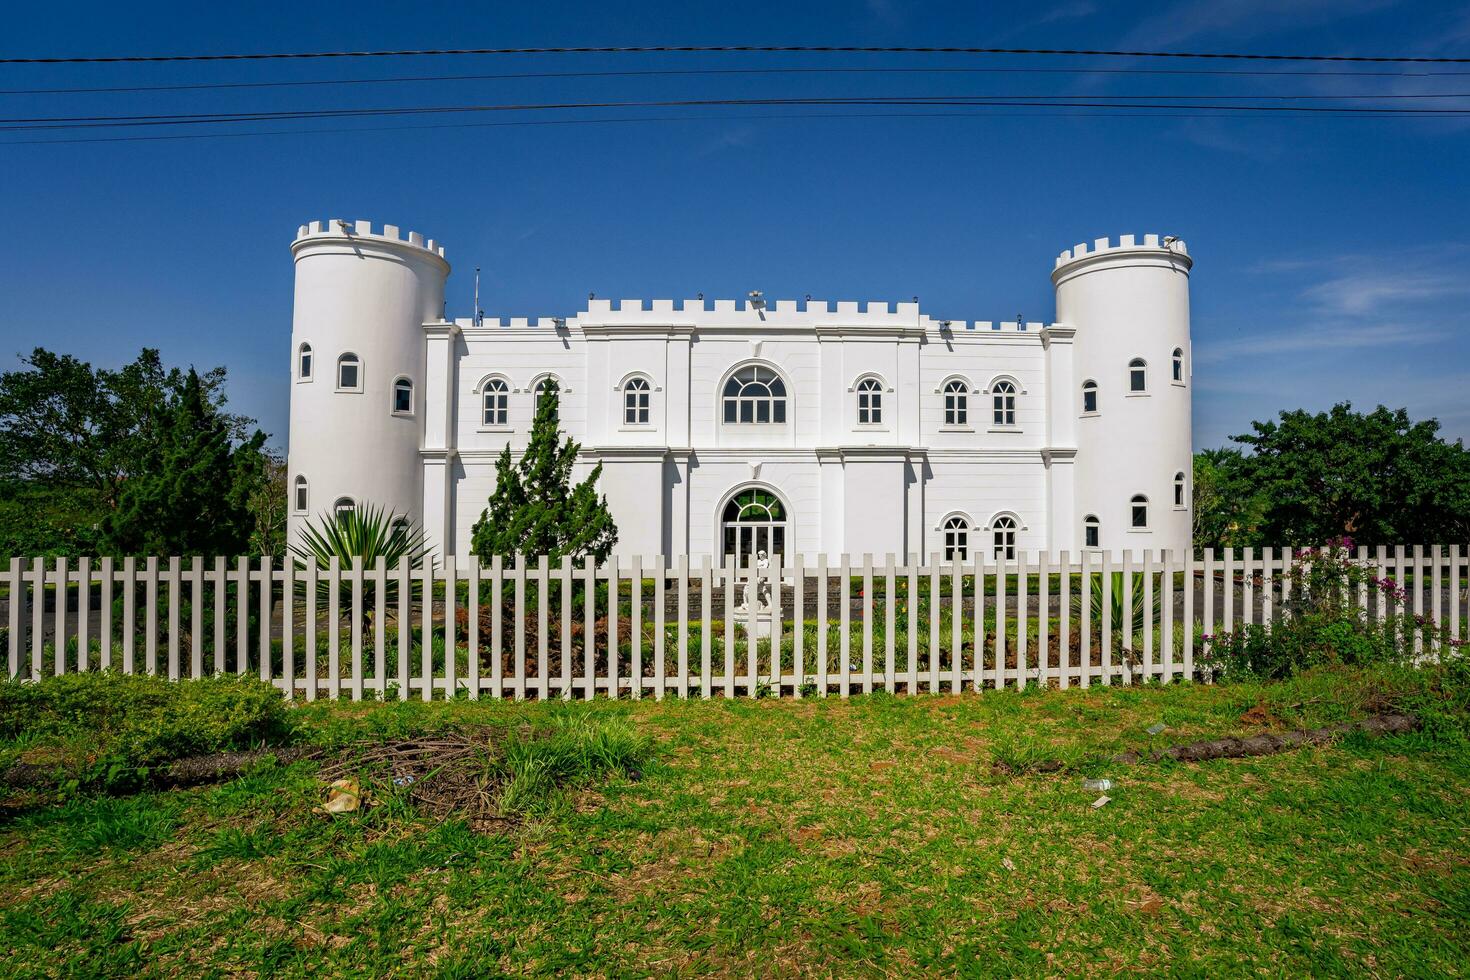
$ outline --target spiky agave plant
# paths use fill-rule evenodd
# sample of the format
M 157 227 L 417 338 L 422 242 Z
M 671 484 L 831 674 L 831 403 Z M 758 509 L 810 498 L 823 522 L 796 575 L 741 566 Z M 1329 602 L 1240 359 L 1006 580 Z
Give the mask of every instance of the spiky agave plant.
M 290 550 L 301 565 L 313 565 L 319 570 L 328 570 L 332 557 L 337 558 L 342 569 L 350 569 L 359 558 L 365 570 L 374 568 L 380 556 L 390 571 L 404 561 L 411 567 L 420 565 L 428 550 L 424 530 L 405 516 L 390 512 L 386 508 L 365 503 L 360 508 L 320 514 L 316 519 L 308 519 L 302 530 L 300 544 L 290 544 Z M 376 587 L 369 577 L 363 583 L 361 619 L 370 624 L 376 604 Z M 385 579 L 383 602 L 392 615 L 396 610 L 398 587 L 397 576 L 390 576 Z M 352 599 L 352 579 L 344 573 L 338 587 L 340 601 L 349 606 Z M 317 590 L 320 602 L 329 601 L 331 585 L 324 577 L 319 577 Z
M 1111 593 L 1108 598 L 1109 622 L 1116 646 L 1122 649 L 1131 649 L 1135 638 L 1141 636 L 1144 626 L 1145 599 L 1143 573 L 1137 572 L 1132 574 L 1131 624 L 1125 622 L 1124 597 L 1124 573 L 1112 572 Z M 1089 576 L 1090 581 L 1087 598 L 1090 605 L 1091 622 L 1100 625 L 1103 611 L 1103 575 Z M 1152 597 L 1153 623 L 1161 623 L 1162 593 L 1156 588 Z M 1073 617 L 1080 617 L 1083 594 L 1075 593 L 1072 599 Z

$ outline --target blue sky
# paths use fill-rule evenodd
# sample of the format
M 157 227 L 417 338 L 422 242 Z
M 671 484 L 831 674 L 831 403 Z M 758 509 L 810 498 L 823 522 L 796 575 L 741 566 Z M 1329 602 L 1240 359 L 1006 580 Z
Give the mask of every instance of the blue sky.
M 490 315 L 564 315 L 581 309 L 589 292 L 618 297 L 744 296 L 903 300 L 918 294 L 927 312 L 959 319 L 1051 319 L 1050 267 L 1060 249 L 1109 234 L 1157 232 L 1185 237 L 1197 262 L 1193 284 L 1197 447 L 1213 446 L 1284 408 L 1385 404 L 1440 419 L 1449 437 L 1470 436 L 1470 195 L 1466 195 L 1470 123 L 1452 119 L 1008 117 L 768 119 L 745 108 L 704 120 L 588 125 L 486 126 L 484 115 L 251 126 L 288 133 L 251 137 L 17 146 L 12 141 L 76 134 L 0 133 L 0 357 L 43 345 L 112 366 L 156 345 L 170 363 L 228 366 L 232 403 L 285 443 L 292 269 L 287 246 L 298 224 L 319 217 L 365 218 L 420 230 L 444 242 L 451 262 L 450 315 L 470 315 L 473 266 L 483 266 L 482 305 Z M 846 3 L 638 4 L 48 4 L 10 8 L 0 48 L 6 56 L 608 44 L 939 44 L 1470 56 L 1470 5 L 1361 0 L 1199 0 L 1141 5 L 1088 2 L 961 4 L 860 0 Z M 71 95 L 0 94 L 6 117 L 481 103 L 790 96 L 1415 94 L 1470 93 L 1470 75 L 1352 77 L 1309 75 L 842 74 L 486 79 L 401 84 Z M 652 55 L 501 57 L 103 66 L 0 66 L 0 89 L 715 67 L 1068 67 L 1078 59 L 877 56 Z M 1111 61 L 1092 66 L 1312 70 L 1314 65 Z M 1470 105 L 1405 100 L 1358 105 Z M 137 129 L 81 136 L 157 134 Z

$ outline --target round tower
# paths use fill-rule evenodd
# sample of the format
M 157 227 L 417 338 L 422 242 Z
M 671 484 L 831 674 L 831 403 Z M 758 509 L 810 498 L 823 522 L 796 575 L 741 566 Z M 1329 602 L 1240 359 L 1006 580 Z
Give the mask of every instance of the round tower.
M 1074 526 L 1058 538 L 1096 547 L 1115 553 L 1167 548 L 1180 554 L 1191 545 L 1192 439 L 1190 319 L 1188 285 L 1192 261 L 1182 240 L 1170 237 L 1124 235 L 1115 245 L 1104 239 L 1060 253 L 1053 274 L 1057 322 L 1074 328 L 1074 374 L 1076 390 L 1072 393 L 1077 448 Z
M 423 465 L 420 454 L 426 406 L 423 401 L 426 366 L 424 323 L 441 319 L 448 266 L 441 247 L 414 231 L 401 239 L 398 228 L 389 224 L 375 234 L 369 221 L 329 221 L 300 226 L 291 248 L 296 270 L 291 348 L 291 391 L 288 463 L 288 540 L 298 541 L 303 523 L 342 506 L 378 505 L 421 523 L 423 507 Z

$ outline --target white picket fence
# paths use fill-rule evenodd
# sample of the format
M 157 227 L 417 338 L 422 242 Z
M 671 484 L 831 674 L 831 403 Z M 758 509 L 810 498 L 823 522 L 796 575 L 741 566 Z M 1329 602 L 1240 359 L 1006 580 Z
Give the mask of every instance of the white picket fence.
M 294 698 L 501 698 L 686 697 L 944 692 L 1037 685 L 1062 687 L 1210 679 L 1195 663 L 1203 637 L 1277 619 L 1290 595 L 1289 549 L 1177 555 L 1166 552 L 1021 554 L 1006 562 L 984 555 L 965 561 L 855 558 L 777 561 L 765 568 L 634 558 L 589 564 L 448 560 L 414 567 L 308 567 L 267 558 L 13 559 L 0 572 L 0 606 L 12 679 L 108 668 L 183 678 L 223 672 L 256 673 Z M 1403 610 L 1429 617 L 1458 642 L 1470 571 L 1464 546 L 1358 549 L 1358 562 L 1407 589 Z M 1114 584 L 1122 587 L 1121 610 L 1134 608 L 1133 589 L 1142 589 L 1143 628 L 1129 637 L 1126 625 L 1111 622 Z M 1365 583 L 1356 599 L 1367 614 L 1383 617 L 1395 599 Z M 769 588 L 769 609 L 744 601 L 753 576 Z M 1095 611 L 1090 598 L 1095 582 L 1103 595 Z

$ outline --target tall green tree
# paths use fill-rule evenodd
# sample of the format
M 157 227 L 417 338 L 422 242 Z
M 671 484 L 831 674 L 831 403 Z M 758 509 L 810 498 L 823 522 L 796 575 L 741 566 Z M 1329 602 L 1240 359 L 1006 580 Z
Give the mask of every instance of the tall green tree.
M 185 555 L 227 555 L 246 552 L 256 525 L 250 503 L 253 493 L 264 481 L 263 433 L 257 432 L 242 445 L 233 445 L 229 424 L 210 404 L 203 380 L 190 368 L 181 391 L 166 402 L 156 424 L 144 429 L 143 456 L 119 490 L 116 508 L 106 514 L 101 526 L 103 548 L 121 554 Z
M 157 350 L 144 349 L 136 360 L 116 370 L 97 368 L 80 359 L 39 348 L 21 359 L 22 369 L 0 374 L 0 554 L 96 553 L 109 550 L 101 535 L 102 523 L 119 508 L 124 487 L 158 463 L 166 423 L 189 381 L 184 371 L 165 368 Z M 196 377 L 206 416 L 223 425 L 232 443 L 260 445 L 250 434 L 253 421 L 224 411 L 225 370 L 217 368 Z
M 1238 448 L 1201 450 L 1194 455 L 1192 487 L 1193 541 L 1197 547 L 1241 547 L 1261 544 L 1260 529 L 1268 502 L 1246 473 L 1247 461 Z
M 1244 478 L 1267 502 L 1260 525 L 1261 539 L 1273 544 L 1309 545 L 1344 535 L 1366 545 L 1463 541 L 1470 537 L 1470 452 L 1438 437 L 1438 421 L 1412 422 L 1404 409 L 1393 410 L 1380 406 L 1367 414 L 1354 411 L 1347 401 L 1317 415 L 1298 410 L 1279 413 L 1279 421 L 1252 422 L 1252 432 L 1232 437 L 1251 451 L 1242 458 Z
M 561 442 L 558 422 L 559 392 L 554 379 L 539 400 L 526 452 L 518 462 L 513 462 L 508 443 L 497 461 L 497 485 L 472 533 L 472 552 L 484 561 L 497 554 L 506 558 L 546 555 L 555 563 L 563 557 L 606 559 L 617 540 L 617 529 L 604 497 L 598 494 L 596 484 L 602 469 L 599 463 L 585 479 L 573 487 L 571 475 L 580 446 L 569 438 Z

